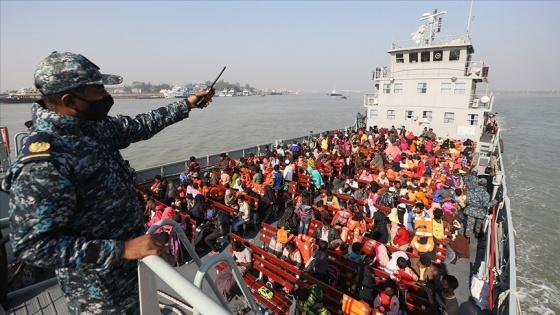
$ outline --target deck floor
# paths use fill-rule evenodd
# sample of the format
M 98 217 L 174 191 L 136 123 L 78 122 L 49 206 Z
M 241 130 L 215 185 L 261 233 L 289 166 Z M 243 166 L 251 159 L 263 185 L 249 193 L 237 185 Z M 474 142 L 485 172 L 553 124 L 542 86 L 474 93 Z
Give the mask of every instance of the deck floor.
M 23 315 L 33 314 L 56 315 L 63 315 L 70 314 L 66 306 L 66 302 L 62 295 L 60 288 L 57 283 L 46 288 L 29 293 L 16 299 L 10 301 L 10 307 L 6 310 L 6 314 Z M 459 281 L 459 287 L 456 291 L 456 295 L 459 303 L 460 309 L 459 314 L 472 315 L 476 314 L 485 315 L 491 313 L 488 311 L 481 311 L 474 303 L 470 295 L 470 275 L 473 274 L 472 267 L 475 264 L 477 247 L 476 244 L 471 244 L 471 256 L 470 260 L 462 260 L 449 266 L 448 272 L 456 277 Z M 159 295 L 161 314 L 176 314 L 181 311 L 184 314 L 191 314 L 190 306 L 184 307 L 175 303 L 165 296 L 170 296 L 176 300 L 181 300 L 176 293 L 156 277 L 157 285 L 158 289 L 163 293 Z M 182 266 L 177 269 L 189 279 L 194 279 L 198 268 L 194 262 Z M 243 298 L 238 296 L 230 302 L 230 308 L 233 314 L 247 306 Z M 257 231 L 248 231 L 248 237 L 258 245 L 261 245 Z M 209 296 L 217 301 L 208 284 L 203 284 L 203 290 Z M 199 254 L 203 263 L 206 260 L 208 251 Z M 212 269 L 209 273 L 213 280 L 217 274 Z M 229 247 L 223 251 L 229 254 Z

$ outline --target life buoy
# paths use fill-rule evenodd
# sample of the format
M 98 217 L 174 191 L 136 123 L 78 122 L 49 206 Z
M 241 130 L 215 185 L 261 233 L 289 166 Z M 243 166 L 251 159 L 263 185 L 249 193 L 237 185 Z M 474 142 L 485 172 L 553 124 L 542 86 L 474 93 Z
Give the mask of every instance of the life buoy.
M 431 218 L 427 217 L 419 217 L 417 216 L 414 220 L 414 228 L 415 232 L 410 244 L 410 245 L 420 253 L 425 253 L 430 252 L 434 250 L 433 227 L 433 222 Z

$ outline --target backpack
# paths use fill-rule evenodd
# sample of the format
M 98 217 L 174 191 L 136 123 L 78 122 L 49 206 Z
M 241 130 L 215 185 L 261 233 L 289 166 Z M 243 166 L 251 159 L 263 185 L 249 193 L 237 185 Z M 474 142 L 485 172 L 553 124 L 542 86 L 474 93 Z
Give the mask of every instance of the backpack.
M 328 279 L 328 283 L 331 287 L 336 288 L 337 286 L 338 279 L 339 275 L 339 271 L 338 268 L 333 265 L 329 264 L 328 267 L 327 271 Z
M 174 265 L 172 261 L 171 264 L 177 267 L 182 265 L 188 262 L 192 259 L 185 246 L 181 241 L 178 234 L 174 229 L 169 232 L 169 244 L 167 249 L 169 254 L 174 257 Z M 189 234 L 193 234 L 190 229 L 190 224 L 185 220 L 180 220 L 180 226 L 183 231 L 189 240 Z

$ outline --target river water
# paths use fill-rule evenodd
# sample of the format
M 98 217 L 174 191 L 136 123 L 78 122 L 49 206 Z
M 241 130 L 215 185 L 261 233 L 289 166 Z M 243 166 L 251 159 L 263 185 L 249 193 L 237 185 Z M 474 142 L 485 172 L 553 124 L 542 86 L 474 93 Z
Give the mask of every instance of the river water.
M 557 240 L 560 217 L 560 170 L 558 164 L 560 133 L 555 131 L 560 117 L 557 109 L 560 104 L 560 95 L 532 94 L 502 94 L 497 95 L 494 110 L 499 113 L 497 118 L 503 130 L 506 179 L 511 201 L 514 225 L 517 235 L 518 290 L 523 314 L 560 314 L 560 269 L 553 266 L 560 260 L 560 246 Z M 186 159 L 193 155 L 198 157 L 271 142 L 278 139 L 288 139 L 309 134 L 310 130 L 318 132 L 340 128 L 353 124 L 357 112 L 364 112 L 363 95 L 356 93 L 346 93 L 347 99 L 319 94 L 215 98 L 210 107 L 203 110 L 192 110 L 191 117 L 184 121 L 169 127 L 150 140 L 134 144 L 121 152 L 136 170 Z M 11 136 L 26 130 L 22 123 L 30 119 L 30 104 L 2 104 L 0 108 L 0 126 L 8 126 Z M 117 99 L 110 114 L 134 115 L 168 104 L 168 99 Z

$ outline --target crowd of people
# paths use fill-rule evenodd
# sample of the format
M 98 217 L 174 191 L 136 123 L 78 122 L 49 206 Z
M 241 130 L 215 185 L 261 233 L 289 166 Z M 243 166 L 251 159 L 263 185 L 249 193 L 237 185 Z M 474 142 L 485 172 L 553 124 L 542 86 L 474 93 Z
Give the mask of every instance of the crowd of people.
M 470 257 L 469 243 L 478 239 L 489 207 L 495 205 L 487 191 L 487 177 L 478 177 L 478 169 L 472 165 L 475 143 L 469 139 L 463 141 L 439 138 L 430 127 L 417 136 L 403 129 L 374 127 L 347 133 L 338 131 L 315 138 L 306 143 L 293 143 L 285 147 L 265 148 L 265 155 L 234 159 L 222 154 L 215 170 L 207 171 L 201 180 L 201 168 L 193 156 L 178 185 L 156 177 L 148 195 L 160 200 L 168 208 L 146 207 L 147 227 L 158 217 L 165 218 L 166 209 L 174 209 L 176 213 L 187 213 L 198 225 L 211 222 L 215 225 L 205 239 L 213 254 L 219 251 L 214 242 L 216 238 L 228 234 L 230 225 L 234 233 L 245 235 L 248 222 L 259 228 L 261 222 L 272 223 L 281 214 L 276 226 L 290 234 L 310 237 L 316 248 L 312 253 L 301 253 L 296 244 L 289 240 L 276 249 L 279 255 L 324 282 L 329 281 L 327 271 L 328 263 L 327 250 L 337 250 L 359 263 L 366 262 L 391 274 L 382 297 L 365 297 L 357 291 L 356 296 L 376 307 L 390 300 L 393 279 L 396 283 L 394 292 L 405 290 L 408 283 L 421 283 L 425 288 L 425 299 L 455 305 L 433 304 L 447 310 L 449 314 L 456 313 L 456 300 L 451 297 L 458 284 L 456 278 L 446 273 L 446 266 L 461 259 Z M 215 209 L 210 200 L 217 200 L 231 209 L 229 223 L 218 223 L 216 214 L 225 211 Z M 436 269 L 431 262 L 437 260 L 435 247 L 438 242 L 445 245 L 445 257 L 441 262 L 442 268 Z M 364 236 L 375 242 L 374 254 L 368 257 L 362 250 Z M 350 287 L 358 288 L 362 286 L 363 279 L 356 279 Z M 319 221 L 312 234 L 308 232 L 313 219 Z M 408 259 L 407 252 L 420 255 L 420 259 Z M 486 168 L 486 175 L 493 175 L 494 169 Z M 393 307 L 384 307 L 388 315 Z M 393 254 L 387 247 L 398 248 Z M 302 255 L 308 255 L 310 259 L 302 259 Z

